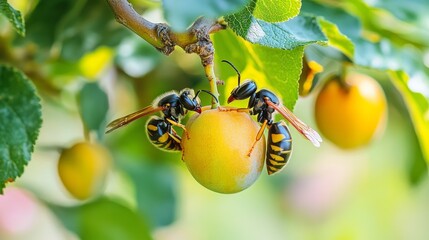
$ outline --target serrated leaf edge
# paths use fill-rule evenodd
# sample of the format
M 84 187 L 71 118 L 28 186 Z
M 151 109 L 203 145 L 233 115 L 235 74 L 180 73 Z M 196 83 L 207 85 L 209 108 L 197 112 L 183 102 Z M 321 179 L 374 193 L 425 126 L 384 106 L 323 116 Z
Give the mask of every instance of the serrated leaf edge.
M 34 152 L 34 147 L 39 135 L 41 126 L 42 126 L 43 121 L 41 108 L 42 110 L 41 100 L 39 96 L 37 94 L 36 88 L 32 82 L 23 72 L 16 68 L 8 65 L 6 64 L 0 64 L 0 68 L 4 68 L 10 71 L 14 74 L 20 74 L 24 80 L 28 82 L 30 89 L 29 89 L 33 94 L 34 92 L 35 100 L 37 102 L 33 103 L 38 106 L 37 110 L 38 114 L 40 117 L 38 120 L 37 124 L 37 128 L 34 132 L 34 138 L 28 134 L 27 129 L 26 131 L 29 138 L 32 143 L 31 142 L 30 150 L 30 154 Z M 21 174 L 15 174 L 12 176 L 8 176 L 7 180 L 8 179 L 12 179 L 14 180 L 19 177 L 24 173 L 24 169 Z M 3 182 L 0 182 L 0 194 L 3 194 L 3 189 L 5 188 L 7 181 Z M 25 161 L 23 167 L 27 166 L 30 160 L 31 160 L 31 156 L 30 159 L 24 159 Z

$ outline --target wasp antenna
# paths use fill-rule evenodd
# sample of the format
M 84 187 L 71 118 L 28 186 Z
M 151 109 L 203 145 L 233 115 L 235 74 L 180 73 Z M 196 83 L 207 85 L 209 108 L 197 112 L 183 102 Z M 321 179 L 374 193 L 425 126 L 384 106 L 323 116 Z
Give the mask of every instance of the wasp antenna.
M 198 91 L 195 97 L 196 98 L 201 91 L 202 91 L 209 94 L 210 95 L 215 99 L 217 103 L 219 103 L 218 99 L 215 95 L 210 92 L 206 90 L 202 89 L 203 90 L 198 90 Z
M 193 99 L 194 100 L 197 98 L 201 91 L 202 90 L 198 90 L 195 95 Z
M 234 65 L 230 62 L 226 60 L 222 60 L 221 62 L 224 62 L 229 64 L 236 72 L 238 76 L 238 86 L 240 86 L 240 81 L 241 77 L 240 73 Z

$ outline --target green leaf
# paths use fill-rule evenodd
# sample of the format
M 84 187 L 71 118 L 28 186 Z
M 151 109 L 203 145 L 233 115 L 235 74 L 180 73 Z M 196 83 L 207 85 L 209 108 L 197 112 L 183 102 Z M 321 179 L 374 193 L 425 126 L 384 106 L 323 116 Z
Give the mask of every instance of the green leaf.
M 229 27 L 238 35 L 250 42 L 261 45 L 273 48 L 287 49 L 289 50 L 300 46 L 304 46 L 308 44 L 319 42 L 325 42 L 327 39 L 320 28 L 316 17 L 307 15 L 300 15 L 288 21 L 277 23 L 270 23 L 256 18 L 252 15 L 255 7 L 255 3 L 254 0 L 251 4 L 241 11 L 235 14 L 224 17 Z
M 298 15 L 300 11 L 301 5 L 301 0 L 257 0 L 257 3 L 253 12 L 254 17 L 261 20 L 268 22 L 281 22 L 286 21 Z
M 132 162 L 128 161 L 123 163 L 125 171 L 129 174 L 136 187 L 136 195 L 139 212 L 146 216 L 151 216 L 149 224 L 154 227 L 159 227 L 169 225 L 175 220 L 176 214 L 176 194 L 175 189 L 177 189 L 175 172 L 173 170 L 170 165 L 162 164 L 158 160 L 153 162 L 147 161 L 143 162 L 139 161 Z
M 0 65 L 0 193 L 1 193 L 6 181 L 11 178 L 14 179 L 22 174 L 25 166 L 30 161 L 32 151 L 42 123 L 40 99 L 36 94 L 36 90 L 30 80 L 20 71 L 10 67 Z
M 310 13 L 317 16 L 321 16 L 325 19 L 337 25 L 341 33 L 345 34 L 349 38 L 353 40 L 354 39 L 360 36 L 361 28 L 361 24 L 358 18 L 349 14 L 342 9 L 338 8 L 330 7 L 326 5 L 319 4 L 313 1 L 303 1 L 302 4 L 301 12 Z
M 247 0 L 184 0 L 180 1 L 174 0 L 163 0 L 163 5 L 164 15 L 166 19 L 172 28 L 177 31 L 182 31 L 186 29 L 193 22 L 199 17 L 203 16 L 211 18 L 218 18 L 225 15 L 233 13 L 241 9 L 250 2 Z
M 118 24 L 112 24 L 115 20 L 112 11 L 104 1 L 72 0 L 52 0 L 48 1 L 39 1 L 28 20 L 27 29 L 27 38 L 41 47 L 44 51 L 37 51 L 44 58 L 49 58 L 48 53 L 59 53 L 62 58 L 66 60 L 76 61 L 84 55 L 102 45 L 109 46 L 117 46 L 125 37 L 132 34 L 129 30 Z M 48 51 L 55 45 L 54 51 Z
M 401 21 L 389 12 L 384 9 L 377 8 L 370 6 L 363 0 L 356 0 L 352 1 L 344 1 L 332 2 L 324 1 L 322 5 L 311 1 L 304 1 L 302 7 L 302 11 L 312 13 L 316 15 L 325 17 L 328 20 L 338 25 L 341 32 L 348 36 L 353 42 L 362 35 L 361 24 L 365 27 L 366 36 L 372 41 L 376 41 L 380 38 L 387 38 L 394 43 L 402 46 L 412 44 L 418 47 L 425 47 L 429 46 L 427 39 L 429 38 L 429 30 L 426 23 L 419 27 L 415 24 L 410 24 L 409 21 Z M 419 4 L 406 2 L 409 7 L 414 4 L 418 5 L 427 5 L 426 2 Z M 414 10 L 413 14 L 426 8 L 421 7 Z M 426 11 L 424 11 L 424 19 L 427 16 Z M 359 52 L 356 46 L 355 53 Z M 394 5 L 389 4 L 391 8 Z
M 74 7 L 63 20 L 62 24 L 57 26 L 57 31 L 59 34 L 56 38 L 57 42 L 62 44 L 61 55 L 64 59 L 73 60 L 79 59 L 85 54 L 95 49 L 100 46 L 116 47 L 123 39 L 129 36 L 133 33 L 123 26 L 119 24 L 117 24 L 111 9 L 105 1 L 90 1 L 84 0 L 85 4 L 79 8 L 73 1 Z
M 425 24 L 425 19 L 429 10 L 429 6 L 426 0 L 415 0 L 411 1 L 393 0 L 378 0 L 380 1 L 372 2 L 376 8 L 383 8 L 387 10 L 403 21 L 416 25 L 423 28 L 427 27 L 427 24 Z
M 89 239 L 87 240 L 100 239 L 106 240 L 129 239 L 152 239 L 150 236 L 148 227 L 145 221 L 135 212 L 113 201 L 106 199 L 101 199 L 83 206 L 82 206 L 79 212 L 81 221 L 80 236 L 82 240 Z
M 355 63 L 359 65 L 382 70 L 403 70 L 410 74 L 420 69 L 426 69 L 422 60 L 422 52 L 411 45 L 400 48 L 392 43 L 389 39 L 383 39 L 380 41 L 375 43 L 361 38 L 358 39 L 354 40 L 355 46 Z
M 300 76 L 302 67 L 303 47 L 299 47 L 292 50 L 285 50 L 266 47 L 249 43 L 239 38 L 231 31 L 227 30 L 215 34 L 213 38 L 216 51 L 215 56 L 217 63 L 217 67 L 220 74 L 220 79 L 225 80 L 226 84 L 224 97 L 228 97 L 229 92 L 237 85 L 236 74 L 229 66 L 224 63 L 219 63 L 223 58 L 233 63 L 241 73 L 242 79 L 250 78 L 256 81 L 259 89 L 266 88 L 272 90 L 281 97 L 283 104 L 287 107 L 292 110 L 298 98 L 298 80 Z M 247 106 L 247 102 L 244 104 Z
M 19 35 L 20 34 L 21 36 L 25 36 L 25 23 L 20 12 L 16 10 L 11 6 L 7 3 L 7 0 L 0 0 L 0 13 L 4 15 L 9 21 L 13 26 Z
M 353 60 L 354 58 L 354 45 L 352 41 L 346 36 L 342 34 L 336 25 L 322 18 L 319 18 L 319 23 L 322 29 L 323 33 L 327 36 L 328 40 L 328 45 L 333 47 L 339 50 L 344 54 L 350 59 Z
M 354 46 L 354 63 L 358 65 L 383 70 L 391 69 L 394 70 L 404 70 L 409 73 L 413 72 L 422 67 L 421 54 L 412 46 L 407 46 L 400 48 L 391 42 L 392 39 L 383 38 L 376 41 L 369 41 L 361 36 L 362 28 L 360 21 L 356 17 L 351 15 L 343 9 L 320 4 L 310 1 L 304 1 L 302 7 L 303 11 L 320 16 L 322 16 L 327 20 L 337 25 L 339 30 L 353 42 Z M 347 48 L 347 41 L 343 40 L 343 48 Z M 341 51 L 345 54 L 347 50 Z
M 354 15 L 359 17 L 366 30 L 374 33 L 379 36 L 382 36 L 388 38 L 393 42 L 399 45 L 403 45 L 412 44 L 419 47 L 429 47 L 429 44 L 427 40 L 429 37 L 429 29 L 425 23 L 423 27 L 410 24 L 397 18 L 392 14 L 384 9 L 373 7 L 363 0 L 356 0 L 352 1 L 344 1 L 333 6 L 340 7 Z M 425 16 L 427 16 L 425 12 Z
M 158 65 L 161 60 L 166 56 L 159 54 L 159 50 L 157 50 L 147 42 L 143 41 L 135 33 L 133 35 L 123 40 L 118 47 L 117 55 L 115 60 L 118 65 L 123 69 L 125 73 L 135 78 L 144 76 Z
M 424 156 L 420 145 L 418 139 L 417 135 L 415 135 L 414 139 L 409 139 L 410 153 L 409 160 L 407 164 L 407 172 L 408 178 L 411 184 L 416 186 L 426 179 L 426 178 L 428 174 L 428 165 Z M 410 129 L 413 128 L 413 127 L 410 122 Z
M 408 85 L 409 77 L 405 72 L 401 71 L 388 71 L 390 77 L 393 84 L 398 90 L 402 95 L 404 101 L 407 107 L 418 138 L 424 156 L 426 160 L 428 167 L 429 165 L 429 104 L 429 100 L 424 96 L 420 93 L 414 92 L 410 89 Z
M 49 1 L 39 1 L 35 8 L 32 12 L 27 21 L 27 38 L 35 42 L 42 47 L 49 47 L 54 43 L 55 39 L 57 27 L 61 22 L 62 18 L 68 14 L 66 13 L 72 9 L 72 5 L 74 1 L 70 0 L 53 0 Z M 65 28 L 60 30 L 65 31 Z
M 131 239 L 136 239 L 147 240 L 152 239 L 146 221 L 138 214 L 134 211 L 114 201 L 104 198 L 102 198 L 95 201 L 77 207 L 67 208 L 55 206 L 51 206 L 51 208 L 63 222 L 67 228 L 74 232 L 83 240 L 103 239 L 104 240 Z
M 108 102 L 108 98 L 106 94 L 99 86 L 96 82 L 92 83 L 88 83 L 84 85 L 78 96 L 79 106 L 80 113 L 83 121 L 87 129 L 94 130 L 103 135 L 103 131 L 105 126 L 105 120 L 109 105 Z

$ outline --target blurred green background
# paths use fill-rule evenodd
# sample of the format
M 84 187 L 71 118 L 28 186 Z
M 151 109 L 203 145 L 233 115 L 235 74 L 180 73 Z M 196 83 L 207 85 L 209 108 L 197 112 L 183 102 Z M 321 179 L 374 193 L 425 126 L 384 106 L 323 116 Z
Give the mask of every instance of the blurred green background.
M 377 135 L 370 145 L 354 150 L 343 150 L 326 140 L 320 148 L 315 148 L 293 129 L 294 151 L 285 171 L 269 177 L 264 170 L 254 185 L 240 193 L 229 195 L 219 194 L 206 189 L 194 180 L 181 160 L 181 154 L 161 151 L 148 142 L 145 128 L 147 117 L 106 136 L 102 133 L 106 122 L 149 105 L 162 93 L 187 87 L 195 89 L 209 89 L 198 55 L 188 55 L 178 48 L 171 56 L 164 56 L 120 24 L 116 23 L 110 8 L 105 1 L 66 0 L 42 1 L 13 0 L 8 2 L 22 12 L 26 19 L 26 38 L 17 36 L 5 18 L 0 17 L 0 62 L 12 65 L 22 70 L 33 80 L 42 99 L 43 124 L 32 158 L 22 177 L 7 185 L 4 195 L 0 196 L 0 239 L 154 239 L 158 240 L 301 239 L 351 240 L 358 239 L 429 239 L 429 182 L 423 152 L 429 148 L 420 144 L 405 99 L 389 81 L 386 74 L 374 69 L 361 58 L 359 64 L 367 66 L 362 70 L 375 77 L 383 87 L 388 101 L 388 118 L 385 131 Z M 92 110 L 84 110 L 88 105 L 108 111 L 107 117 L 97 120 L 102 122 L 92 128 L 91 137 L 104 145 L 112 154 L 114 162 L 101 195 L 87 201 L 79 201 L 70 196 L 61 183 L 57 171 L 57 163 L 61 150 L 85 139 L 82 120 Z M 384 48 L 389 48 L 391 65 L 406 63 L 414 67 L 408 75 L 420 79 L 412 81 L 427 99 L 429 54 L 426 40 L 422 42 L 418 34 L 402 32 L 395 33 L 382 22 L 383 18 L 377 20 L 359 14 L 359 1 L 345 1 L 352 15 L 363 23 L 368 39 L 368 29 L 376 31 L 390 43 L 381 46 L 380 50 L 367 50 L 370 56 L 387 56 Z M 428 17 L 424 13 L 429 7 L 424 1 L 368 1 L 369 5 L 390 13 L 402 23 L 427 30 Z M 293 112 L 310 126 L 314 126 L 314 104 L 317 88 L 310 95 L 299 99 Z M 163 22 L 160 1 L 132 1 L 135 9 L 153 22 Z M 316 14 L 317 4 L 333 9 L 337 1 L 303 1 L 303 8 Z M 226 105 L 226 96 L 234 85 L 228 84 L 228 75 L 219 75 L 227 84 L 219 87 L 221 104 Z M 391 48 L 398 39 L 403 40 L 397 51 Z M 89 97 L 85 97 L 82 92 L 85 86 L 90 88 Z M 201 101 L 207 105 L 212 100 L 204 95 Z M 219 56 L 228 56 L 228 52 L 218 49 Z M 329 64 L 341 64 L 334 57 Z M 217 64 L 217 68 L 230 68 Z M 108 102 L 103 100 L 107 94 Z

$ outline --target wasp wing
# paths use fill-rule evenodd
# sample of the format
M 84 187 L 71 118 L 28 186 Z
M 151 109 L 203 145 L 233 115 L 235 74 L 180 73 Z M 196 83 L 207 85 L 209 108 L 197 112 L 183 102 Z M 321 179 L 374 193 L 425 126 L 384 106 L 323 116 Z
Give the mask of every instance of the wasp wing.
M 272 102 L 268 98 L 264 99 L 267 105 L 272 107 L 273 108 L 278 112 L 286 119 L 306 138 L 313 143 L 314 146 L 319 147 L 321 142 L 322 142 L 322 139 L 318 133 L 313 129 L 300 120 L 297 116 L 292 113 L 289 109 L 282 105 L 277 105 Z
M 106 134 L 112 132 L 112 131 L 128 124 L 140 118 L 160 111 L 165 109 L 162 107 L 157 107 L 149 106 L 130 114 L 123 117 L 117 119 L 109 123 L 106 128 Z

